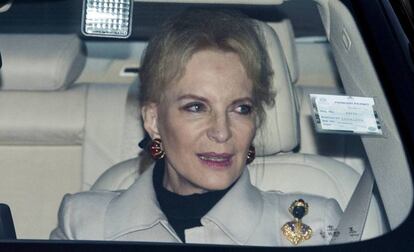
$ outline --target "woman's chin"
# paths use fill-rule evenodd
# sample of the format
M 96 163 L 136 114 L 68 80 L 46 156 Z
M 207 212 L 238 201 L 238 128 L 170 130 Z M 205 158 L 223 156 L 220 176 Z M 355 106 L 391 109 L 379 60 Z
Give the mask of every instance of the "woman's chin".
M 203 181 L 202 186 L 206 191 L 214 191 L 227 189 L 230 186 L 237 180 L 239 176 L 213 176 L 210 175 L 208 181 L 207 179 Z
M 236 181 L 243 171 L 244 167 L 238 167 L 238 163 L 234 156 L 232 158 L 219 160 L 209 160 L 198 158 L 199 162 L 201 166 L 201 170 L 204 172 L 203 179 L 203 187 L 208 191 L 214 191 L 227 189 L 235 181 Z

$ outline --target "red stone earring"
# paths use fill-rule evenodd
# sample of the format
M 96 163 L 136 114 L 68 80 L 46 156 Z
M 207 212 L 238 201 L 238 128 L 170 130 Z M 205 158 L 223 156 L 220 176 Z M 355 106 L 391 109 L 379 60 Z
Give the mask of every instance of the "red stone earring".
M 249 148 L 249 150 L 247 154 L 246 164 L 248 164 L 252 163 L 255 158 L 256 152 L 255 153 L 255 148 L 252 144 Z
M 151 155 L 154 160 L 162 159 L 165 155 L 165 153 L 163 149 L 161 143 L 162 145 L 161 139 L 157 138 L 156 138 L 152 140 L 149 147 L 149 151 Z

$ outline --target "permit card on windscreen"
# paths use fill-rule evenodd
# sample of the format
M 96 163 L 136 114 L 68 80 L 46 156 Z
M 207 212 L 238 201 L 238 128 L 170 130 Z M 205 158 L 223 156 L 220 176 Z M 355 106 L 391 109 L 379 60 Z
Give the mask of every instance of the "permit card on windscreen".
M 377 114 L 375 110 L 375 100 L 371 97 L 360 97 L 352 96 L 332 95 L 310 94 L 310 96 L 312 107 L 312 115 L 317 131 L 321 133 L 342 133 L 368 135 L 382 135 L 381 125 Z

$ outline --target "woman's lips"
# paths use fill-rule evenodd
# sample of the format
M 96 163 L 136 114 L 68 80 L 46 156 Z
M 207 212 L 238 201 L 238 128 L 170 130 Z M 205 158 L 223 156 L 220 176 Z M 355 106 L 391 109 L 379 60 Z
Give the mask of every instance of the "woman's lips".
M 202 163 L 214 169 L 223 169 L 228 167 L 231 166 L 232 160 L 233 155 L 228 153 L 219 153 L 210 152 L 206 153 L 198 153 L 197 155 Z

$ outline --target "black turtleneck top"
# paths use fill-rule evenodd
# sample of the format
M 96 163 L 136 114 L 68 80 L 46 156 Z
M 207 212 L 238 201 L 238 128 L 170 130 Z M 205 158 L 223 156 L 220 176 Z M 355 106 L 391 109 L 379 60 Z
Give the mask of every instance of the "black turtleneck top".
M 163 184 L 164 170 L 164 161 L 163 159 L 156 162 L 153 174 L 153 183 L 157 199 L 161 209 L 167 218 L 168 221 L 182 241 L 185 242 L 185 237 L 184 230 L 202 225 L 201 224 L 200 220 L 226 193 L 232 186 L 231 186 L 224 190 L 205 192 L 207 193 L 188 195 L 184 196 L 171 192 L 164 188 Z

